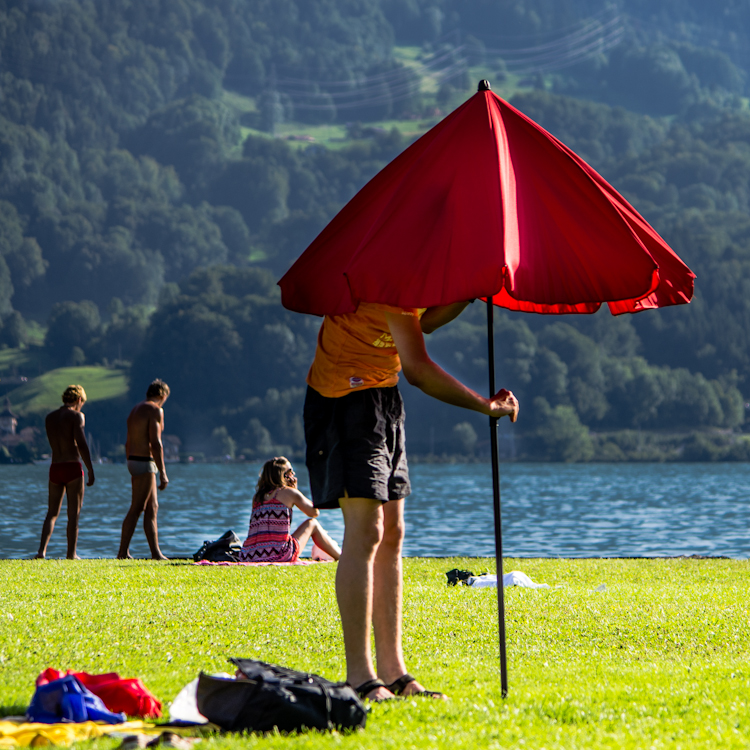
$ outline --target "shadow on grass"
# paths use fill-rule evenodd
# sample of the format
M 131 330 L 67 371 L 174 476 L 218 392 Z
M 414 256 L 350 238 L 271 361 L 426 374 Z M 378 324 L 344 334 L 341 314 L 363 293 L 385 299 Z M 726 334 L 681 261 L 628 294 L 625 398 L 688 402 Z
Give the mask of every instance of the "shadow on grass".
M 114 562 L 120 567 L 136 567 L 131 565 L 134 562 L 164 562 L 166 566 L 185 566 L 194 564 L 192 558 L 170 558 L 165 561 L 153 561 L 149 558 L 143 557 L 145 558 L 134 558 L 125 560 L 115 559 Z
M 14 705 L 0 705 L 0 717 L 13 716 L 24 716 L 26 712 L 27 706 L 25 705 L 18 704 Z

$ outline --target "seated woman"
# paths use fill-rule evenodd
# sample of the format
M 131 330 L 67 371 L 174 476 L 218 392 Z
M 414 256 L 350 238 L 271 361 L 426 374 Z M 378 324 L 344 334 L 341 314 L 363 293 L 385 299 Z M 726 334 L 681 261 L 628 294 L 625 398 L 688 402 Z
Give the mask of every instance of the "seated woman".
M 283 457 L 276 457 L 266 462 L 261 472 L 254 497 L 247 538 L 244 543 L 239 556 L 241 562 L 295 562 L 311 537 L 318 548 L 335 560 L 339 559 L 341 551 L 338 545 L 324 530 L 316 519 L 320 512 L 297 488 L 297 478 L 289 461 Z M 309 518 L 305 521 L 291 534 L 292 509 L 296 507 Z

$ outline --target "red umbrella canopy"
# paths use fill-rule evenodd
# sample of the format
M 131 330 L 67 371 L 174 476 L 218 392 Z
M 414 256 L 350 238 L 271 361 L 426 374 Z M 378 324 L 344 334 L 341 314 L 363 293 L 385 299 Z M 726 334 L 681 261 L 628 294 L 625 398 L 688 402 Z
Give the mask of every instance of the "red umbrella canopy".
M 279 282 L 284 306 L 297 312 L 334 315 L 356 311 L 360 300 L 404 307 L 429 307 L 481 297 L 492 297 L 495 304 L 513 310 L 543 313 L 593 313 L 606 301 L 614 315 L 691 301 L 694 275 L 645 220 L 601 176 L 561 142 L 488 89 L 479 91 L 387 165 L 339 212 Z

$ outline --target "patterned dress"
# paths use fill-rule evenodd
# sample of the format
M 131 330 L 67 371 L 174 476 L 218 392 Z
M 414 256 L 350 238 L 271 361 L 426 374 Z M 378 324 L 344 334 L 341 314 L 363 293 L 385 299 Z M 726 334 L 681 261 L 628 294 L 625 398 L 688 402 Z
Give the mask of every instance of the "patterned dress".
M 276 499 L 278 488 L 268 499 L 252 510 L 247 537 L 240 552 L 239 558 L 240 562 L 295 562 L 299 556 L 299 542 L 290 533 L 292 514 L 292 510 Z

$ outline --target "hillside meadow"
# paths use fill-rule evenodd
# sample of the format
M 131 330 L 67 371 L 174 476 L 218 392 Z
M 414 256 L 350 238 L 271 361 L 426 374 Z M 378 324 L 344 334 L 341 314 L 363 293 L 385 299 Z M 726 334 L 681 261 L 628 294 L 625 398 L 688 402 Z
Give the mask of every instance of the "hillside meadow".
M 126 395 L 128 388 L 127 373 L 120 369 L 110 369 L 99 366 L 83 366 L 52 369 L 11 391 L 7 395 L 16 410 L 21 414 L 31 414 L 44 413 L 59 407 L 61 403 L 61 395 L 68 385 L 77 383 L 84 385 L 88 402 L 104 401 Z

